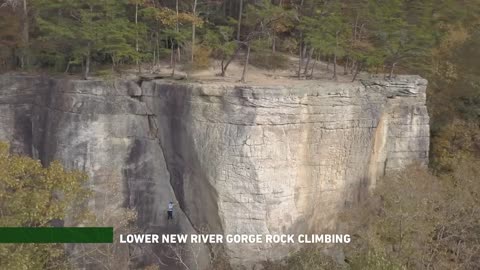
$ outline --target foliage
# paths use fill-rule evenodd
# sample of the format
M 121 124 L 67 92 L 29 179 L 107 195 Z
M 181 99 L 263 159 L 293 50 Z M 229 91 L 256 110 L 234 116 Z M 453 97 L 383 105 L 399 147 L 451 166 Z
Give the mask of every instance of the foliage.
M 199 70 L 209 68 L 211 63 L 211 58 L 212 50 L 210 47 L 199 45 L 201 46 L 195 46 L 194 51 L 194 61 L 192 66 L 190 67 L 195 70 Z
M 247 5 L 245 24 L 249 33 L 245 39 L 245 41 L 255 38 L 262 37 L 268 34 L 273 35 L 285 32 L 293 27 L 293 21 L 294 13 L 272 4 L 271 1 L 263 0 L 253 5 Z
M 76 171 L 66 171 L 59 162 L 54 161 L 46 168 L 38 161 L 28 157 L 10 154 L 8 145 L 0 142 L 0 227 L 45 227 L 52 226 L 52 222 L 66 220 L 73 222 L 83 221 L 87 214 L 79 211 L 91 192 L 85 188 L 86 174 Z M 0 260 L 4 269 L 42 269 L 51 268 L 58 269 L 67 267 L 63 246 L 59 244 L 26 244 L 20 245 L 6 244 L 0 246 Z
M 340 11 L 340 1 L 332 1 L 331 3 L 325 4 L 322 8 L 315 11 L 315 16 L 304 18 L 303 26 L 306 34 L 306 42 L 318 50 L 323 54 L 336 54 L 338 58 L 345 55 L 346 40 L 348 35 L 348 29 L 346 24 Z
M 310 269 L 315 270 L 348 269 L 345 265 L 343 266 L 336 262 L 335 262 L 333 258 L 325 254 L 325 252 L 318 248 L 314 247 L 309 247 L 300 250 L 292 254 L 285 259 L 281 261 L 277 262 L 265 262 L 263 266 L 265 270 L 303 270 Z
M 374 44 L 382 51 L 385 61 L 390 67 L 392 73 L 394 67 L 398 64 L 414 58 L 419 59 L 408 64 L 412 67 L 423 64 L 420 60 L 428 54 L 434 42 L 434 29 L 431 23 L 432 5 L 431 1 L 412 2 L 401 0 L 396 0 L 392 1 L 370 1 L 370 8 L 371 12 L 370 14 L 373 25 L 371 30 L 372 34 L 371 37 Z
M 356 233 L 355 243 L 346 254 L 352 269 L 451 269 L 455 266 L 464 269 L 474 269 L 480 262 L 478 254 L 480 240 L 479 236 L 480 220 L 480 213 L 476 210 L 479 202 L 480 184 L 476 181 L 479 171 L 480 159 L 457 159 L 452 172 L 435 176 L 423 168 L 411 167 L 402 172 L 387 176 L 380 182 L 373 195 L 362 204 L 348 212 L 345 216 L 350 221 Z
M 237 44 L 233 40 L 232 36 L 234 31 L 233 27 L 225 26 L 212 26 L 212 28 L 207 29 L 202 41 L 203 46 L 209 46 L 212 50 L 212 57 L 219 59 L 224 60 L 230 57 L 234 52 Z
M 44 42 L 52 44 L 52 50 L 65 54 L 70 62 L 77 64 L 92 56 L 106 58 L 110 58 L 113 66 L 117 65 L 122 61 L 135 59 L 139 57 L 134 49 L 133 42 L 135 38 L 137 28 L 128 20 L 123 15 L 126 2 L 122 1 L 107 0 L 103 1 L 81 1 L 37 0 L 36 5 L 38 12 L 37 22 L 42 35 L 39 39 Z
M 257 67 L 262 68 L 273 70 L 280 69 L 284 69 L 288 67 L 289 61 L 288 57 L 282 54 L 278 53 L 272 53 L 271 51 L 267 51 L 263 50 L 264 51 L 257 51 L 253 52 L 251 57 L 250 62 L 252 65 Z

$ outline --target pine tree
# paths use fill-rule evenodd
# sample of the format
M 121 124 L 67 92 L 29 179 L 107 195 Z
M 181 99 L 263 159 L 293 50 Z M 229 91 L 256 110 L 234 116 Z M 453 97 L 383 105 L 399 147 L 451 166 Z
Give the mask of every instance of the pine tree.
M 320 53 L 326 55 L 332 56 L 334 68 L 333 73 L 333 79 L 337 80 L 337 60 L 346 54 L 346 49 L 349 32 L 347 25 L 341 12 L 341 6 L 339 1 L 333 1 L 331 2 L 327 2 L 318 9 L 316 11 L 316 16 L 305 17 L 302 26 L 302 28 L 305 33 L 305 41 Z
M 243 71 L 242 74 L 241 81 L 245 82 L 251 49 L 252 41 L 259 39 L 263 39 L 273 33 L 284 31 L 289 26 L 293 16 L 293 13 L 287 11 L 280 7 L 274 5 L 268 0 L 263 0 L 257 4 L 248 6 L 247 8 L 244 26 L 247 33 L 240 43 L 244 45 L 246 52 Z
M 377 0 L 372 0 L 370 3 L 373 24 L 371 29 L 372 33 L 373 41 L 377 47 L 381 49 L 384 55 L 385 61 L 389 68 L 389 77 L 393 76 L 395 68 L 398 64 L 408 59 L 423 57 L 433 45 L 433 39 L 432 30 L 424 15 L 428 14 L 428 2 L 424 2 L 413 7 L 408 5 L 410 1 L 402 0 L 393 0 L 388 2 Z M 412 10 L 416 10 L 419 14 L 415 16 Z
M 70 49 L 71 53 L 68 57 L 70 62 L 77 63 L 82 63 L 84 71 L 84 78 L 88 78 L 91 68 L 92 57 L 107 57 L 111 60 L 112 68 L 115 68 L 121 61 L 138 59 L 139 55 L 135 48 L 135 41 L 138 28 L 131 22 L 126 17 L 125 9 L 128 3 L 127 1 L 106 0 L 100 1 L 91 0 L 81 1 L 67 0 L 63 1 L 57 0 L 38 0 L 38 11 L 39 15 L 37 19 L 40 28 L 44 39 L 47 39 L 58 47 L 66 46 Z

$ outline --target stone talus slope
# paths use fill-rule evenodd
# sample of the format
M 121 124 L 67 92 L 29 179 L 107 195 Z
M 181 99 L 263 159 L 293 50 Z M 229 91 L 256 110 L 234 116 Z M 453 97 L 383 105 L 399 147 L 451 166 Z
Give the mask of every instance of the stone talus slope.
M 192 82 L 148 81 L 138 85 L 134 82 L 76 81 L 20 76 L 0 76 L 0 139 L 10 141 L 15 150 L 40 158 L 45 164 L 59 158 L 66 166 L 87 170 L 96 193 L 90 206 L 98 212 L 114 212 L 123 205 L 137 209 L 139 225 L 147 231 L 188 233 L 195 231 L 232 234 L 301 233 L 318 233 L 337 230 L 337 212 L 344 206 L 358 201 L 374 186 L 376 179 L 387 171 L 401 168 L 412 162 L 426 163 L 428 159 L 429 139 L 429 119 L 425 104 L 426 81 L 416 76 L 403 76 L 393 81 L 371 80 L 358 83 L 305 82 L 294 86 L 270 87 Z M 279 258 L 289 253 L 286 247 L 263 244 L 243 245 L 228 244 L 224 247 L 233 265 L 249 265 L 265 259 Z M 178 201 L 180 211 L 175 224 L 165 223 L 165 207 L 169 200 Z M 160 254 L 165 251 L 157 247 L 151 251 Z M 144 256 L 144 260 L 154 261 L 151 256 Z M 206 247 L 195 247 L 204 252 Z M 207 267 L 204 260 L 200 265 Z

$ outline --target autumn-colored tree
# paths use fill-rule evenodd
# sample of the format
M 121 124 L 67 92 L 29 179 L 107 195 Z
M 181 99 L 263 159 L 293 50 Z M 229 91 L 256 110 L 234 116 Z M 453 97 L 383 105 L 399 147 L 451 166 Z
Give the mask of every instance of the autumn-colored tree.
M 67 220 L 71 223 L 83 221 L 86 212 L 80 210 L 91 192 L 84 185 L 87 179 L 85 174 L 78 171 L 69 171 L 64 169 L 59 162 L 53 162 L 47 167 L 43 167 L 40 161 L 24 156 L 10 154 L 8 144 L 0 143 L 0 227 L 47 227 L 52 226 L 52 222 Z M 0 263 L 2 269 L 60 269 L 68 265 L 63 245 L 57 244 L 5 244 L 0 246 Z

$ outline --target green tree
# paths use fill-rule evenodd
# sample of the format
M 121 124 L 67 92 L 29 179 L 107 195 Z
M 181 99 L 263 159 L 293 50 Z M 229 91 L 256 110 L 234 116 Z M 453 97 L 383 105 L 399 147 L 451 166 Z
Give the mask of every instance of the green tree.
M 21 30 L 21 44 L 22 51 L 20 59 L 21 68 L 24 69 L 29 65 L 29 54 L 30 32 L 30 23 L 29 12 L 30 8 L 29 5 L 29 1 L 25 0 L 6 0 L 0 7 L 10 6 L 13 10 L 20 7 L 22 9 L 21 18 L 22 25 Z
M 52 225 L 52 221 L 59 220 L 68 220 L 74 222 L 82 221 L 85 216 L 80 210 L 91 192 L 84 186 L 87 179 L 86 174 L 76 171 L 66 171 L 59 162 L 53 162 L 47 167 L 43 167 L 40 161 L 32 159 L 28 157 L 10 154 L 8 145 L 0 142 L 0 227 L 47 227 Z M 0 246 L 0 260 L 2 269 L 61 269 L 67 265 L 63 245 L 57 244 L 5 244 Z
M 282 8 L 274 5 L 269 0 L 264 0 L 254 5 L 247 5 L 246 14 L 244 24 L 247 33 L 240 42 L 246 48 L 246 52 L 243 71 L 242 74 L 241 81 L 245 83 L 251 48 L 251 42 L 259 39 L 263 39 L 270 34 L 280 31 L 279 29 L 284 29 L 292 17 L 292 13 L 286 11 Z
M 220 75 L 225 77 L 225 73 L 228 66 L 226 61 L 234 55 L 236 47 L 236 42 L 232 39 L 234 30 L 233 26 L 211 26 L 211 28 L 207 30 L 203 38 L 203 42 L 205 46 L 212 48 L 212 56 L 220 60 L 221 61 L 220 66 L 221 70 Z
M 432 11 L 432 1 L 416 1 L 412 2 L 404 0 L 396 0 L 388 1 L 372 0 L 370 3 L 371 19 L 373 23 L 370 30 L 372 34 L 373 41 L 379 49 L 381 49 L 384 55 L 385 62 L 389 68 L 389 76 L 392 77 L 394 73 L 395 67 L 399 64 L 411 59 L 415 59 L 416 64 L 423 58 L 427 56 L 434 42 L 434 38 L 430 22 Z
M 303 30 L 305 33 L 305 41 L 318 51 L 320 53 L 332 56 L 334 66 L 333 75 L 333 79 L 337 80 L 337 59 L 344 56 L 346 53 L 347 40 L 349 35 L 349 30 L 341 12 L 341 5 L 340 1 L 333 1 L 329 2 L 325 2 L 320 8 L 316 10 L 316 16 L 305 17 L 302 26 Z
M 69 60 L 75 63 L 82 63 L 85 79 L 90 73 L 92 57 L 106 57 L 110 59 L 113 69 L 117 66 L 119 62 L 123 60 L 138 59 L 138 54 L 134 46 L 137 27 L 126 18 L 125 8 L 127 7 L 127 0 L 122 0 L 118 1 L 114 0 L 93 1 L 95 0 L 80 1 L 68 0 L 64 1 L 58 0 L 38 0 L 37 4 L 38 8 L 38 15 L 37 19 L 42 35 L 42 39 L 55 44 L 55 47 L 59 47 L 68 46 L 70 53 Z

